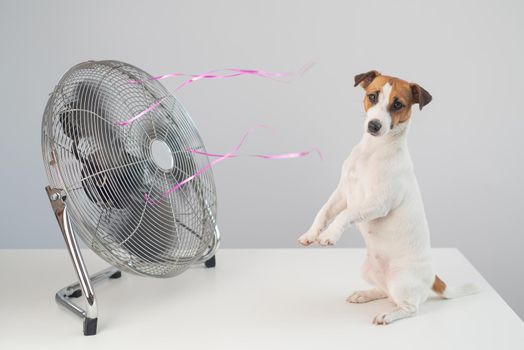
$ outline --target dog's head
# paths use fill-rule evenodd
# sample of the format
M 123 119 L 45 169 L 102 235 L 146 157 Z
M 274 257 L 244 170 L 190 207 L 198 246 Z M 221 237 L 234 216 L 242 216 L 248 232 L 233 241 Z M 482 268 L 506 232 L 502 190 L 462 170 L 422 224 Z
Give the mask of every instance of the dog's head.
M 411 115 L 411 108 L 413 104 L 418 104 L 421 109 L 431 101 L 432 97 L 427 91 L 417 84 L 407 82 L 398 78 L 382 75 L 378 72 L 374 70 L 369 72 L 355 75 L 355 86 L 359 85 L 366 91 L 366 95 L 364 99 L 364 107 L 367 115 L 365 125 L 365 131 L 374 136 L 381 136 L 385 135 L 403 123 L 407 122 Z

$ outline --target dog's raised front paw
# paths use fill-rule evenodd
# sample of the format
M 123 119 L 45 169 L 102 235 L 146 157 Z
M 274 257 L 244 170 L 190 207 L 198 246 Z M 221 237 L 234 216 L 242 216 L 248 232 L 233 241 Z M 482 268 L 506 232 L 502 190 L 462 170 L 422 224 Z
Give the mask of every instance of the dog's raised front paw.
M 320 245 L 325 246 L 329 246 L 333 245 L 337 242 L 340 237 L 340 235 L 338 234 L 334 234 L 331 230 L 327 229 L 319 235 L 317 240 Z
M 307 232 L 299 237 L 298 241 L 301 245 L 306 246 L 307 246 L 313 243 L 317 240 L 318 234 L 317 232 L 311 230 Z

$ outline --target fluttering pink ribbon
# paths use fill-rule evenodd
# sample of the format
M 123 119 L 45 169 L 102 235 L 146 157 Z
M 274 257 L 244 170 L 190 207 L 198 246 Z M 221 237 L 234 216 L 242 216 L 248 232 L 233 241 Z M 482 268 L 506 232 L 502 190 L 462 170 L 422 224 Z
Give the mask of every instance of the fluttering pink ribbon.
M 155 80 L 160 80 L 173 77 L 181 77 L 179 76 L 192 77 L 176 87 L 175 91 L 184 87 L 195 81 L 202 79 L 219 79 L 230 78 L 245 75 L 253 75 L 265 78 L 274 79 L 288 77 L 299 76 L 303 74 L 315 64 L 310 62 L 299 70 L 294 72 L 286 72 L 282 73 L 276 72 L 270 72 L 262 70 L 231 68 L 218 69 L 199 74 L 190 74 L 177 72 L 153 77 L 143 80 L 129 80 L 129 83 L 133 84 L 137 84 L 148 81 Z M 220 75 L 214 74 L 221 72 L 232 72 L 234 73 Z
M 293 152 L 286 153 L 280 154 L 267 155 L 259 154 L 234 154 L 227 158 L 246 157 L 252 157 L 266 159 L 290 159 L 295 158 L 304 157 L 314 152 L 318 154 L 323 161 L 323 156 L 318 148 L 313 148 L 307 151 Z M 216 154 L 204 152 L 193 149 L 189 149 L 188 152 L 197 154 L 204 155 L 211 157 L 222 157 L 226 154 Z
M 178 86 L 174 91 L 177 91 L 194 82 L 195 81 L 203 79 L 220 79 L 231 78 L 246 75 L 252 75 L 264 78 L 273 79 L 300 76 L 312 67 L 315 63 L 309 63 L 296 72 L 287 72 L 285 73 L 271 72 L 260 70 L 244 69 L 232 68 L 213 70 L 200 74 L 173 73 L 157 76 L 144 80 L 129 80 L 129 84 L 137 84 L 153 80 L 160 80 L 172 77 L 181 77 L 179 76 L 191 77 Z M 166 97 L 157 100 L 147 108 L 135 116 L 125 121 L 117 121 L 117 124 L 121 126 L 125 126 L 130 124 L 144 115 L 158 107 Z M 223 72 L 228 71 L 234 73 L 218 75 L 214 73 Z
M 190 176 L 178 183 L 162 194 L 162 197 L 166 197 L 181 188 L 185 184 L 198 177 L 217 164 L 227 159 L 242 156 L 237 153 L 243 145 L 250 134 L 256 130 L 262 128 L 270 129 L 270 127 L 263 125 L 256 125 L 247 131 L 237 145 L 229 152 L 225 154 L 216 154 L 198 151 L 194 149 L 188 149 L 189 152 L 217 158 L 215 159 Z M 267 159 L 286 159 L 299 158 L 307 156 L 313 152 L 317 153 L 322 160 L 323 158 L 322 154 L 318 148 L 314 148 L 311 150 L 307 151 L 270 155 L 262 155 L 258 154 L 252 155 L 246 155 L 249 156 Z M 150 198 L 149 193 L 144 195 L 145 200 L 150 204 L 155 204 L 160 202 Z

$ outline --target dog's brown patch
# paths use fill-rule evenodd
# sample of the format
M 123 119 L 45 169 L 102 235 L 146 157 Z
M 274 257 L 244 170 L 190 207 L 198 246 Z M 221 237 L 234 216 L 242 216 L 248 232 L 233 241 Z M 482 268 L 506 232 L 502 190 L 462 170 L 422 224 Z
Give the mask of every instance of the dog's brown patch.
M 436 275 L 435 276 L 435 280 L 433 284 L 432 289 L 433 291 L 440 295 L 443 294 L 446 288 L 446 284 Z
M 380 75 L 379 71 L 373 70 L 368 72 L 359 74 L 354 77 L 355 82 L 354 86 L 360 85 L 364 88 L 366 88 L 376 77 Z
M 414 102 L 410 86 L 410 84 L 404 81 L 399 79 L 393 78 L 391 82 L 392 89 L 388 103 L 388 110 L 390 110 L 391 120 L 392 118 L 391 128 L 394 128 L 397 124 L 406 122 L 411 116 L 411 107 Z M 391 108 L 396 101 L 402 103 L 403 107 L 399 110 L 396 111 Z

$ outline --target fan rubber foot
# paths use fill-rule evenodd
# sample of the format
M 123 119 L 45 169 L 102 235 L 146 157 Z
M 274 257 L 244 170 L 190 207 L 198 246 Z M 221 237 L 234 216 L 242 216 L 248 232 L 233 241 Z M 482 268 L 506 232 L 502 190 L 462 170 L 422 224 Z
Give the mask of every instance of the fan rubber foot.
M 205 266 L 208 268 L 212 268 L 216 266 L 216 257 L 214 256 L 209 259 L 210 260 L 205 261 Z
M 84 335 L 87 336 L 96 335 L 97 331 L 97 318 L 85 318 L 84 320 L 83 329 Z
M 112 279 L 117 279 L 121 277 L 122 275 L 121 271 L 116 271 L 116 272 L 112 274 L 109 278 Z

